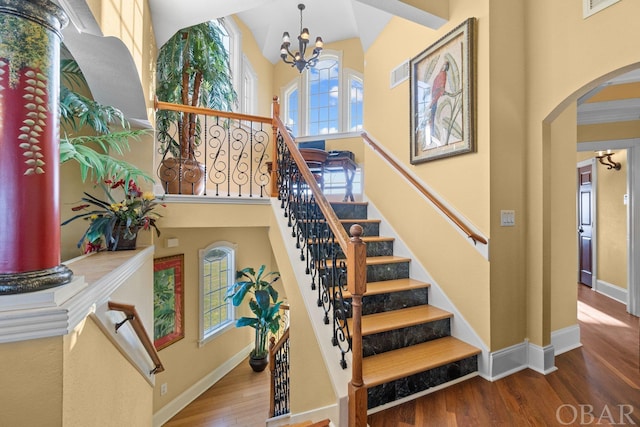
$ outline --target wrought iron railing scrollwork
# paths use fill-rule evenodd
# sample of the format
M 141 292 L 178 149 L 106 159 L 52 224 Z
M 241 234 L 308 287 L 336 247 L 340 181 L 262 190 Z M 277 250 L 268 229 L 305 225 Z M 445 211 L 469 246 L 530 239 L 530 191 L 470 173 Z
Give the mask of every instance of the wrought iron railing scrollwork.
M 331 206 L 322 193 L 314 175 L 310 171 L 290 136 L 286 131 L 279 131 L 276 137 L 278 180 L 278 197 L 300 254 L 300 259 L 305 262 L 306 272 L 310 278 L 310 288 L 317 292 L 317 304 L 323 311 L 323 322 L 333 326 L 332 342 L 341 352 L 340 364 L 343 369 L 347 368 L 346 354 L 350 352 L 352 347 L 351 333 L 347 319 L 351 312 L 350 305 L 343 296 L 347 288 L 347 271 L 348 261 L 344 258 L 348 251 L 349 238 L 344 227 L 339 221 Z
M 277 342 L 274 336 L 270 338 L 270 356 L 269 361 L 270 365 L 271 383 L 270 417 L 276 417 L 290 413 L 290 392 L 289 371 L 290 367 L 289 352 L 290 341 L 289 336 L 289 329 L 287 328 Z
M 183 194 L 212 195 L 226 197 L 269 197 L 271 192 L 271 179 L 269 164 L 272 160 L 271 138 L 272 122 L 271 117 L 261 117 L 168 103 L 156 101 L 156 110 L 171 113 L 163 117 L 162 132 L 158 132 L 157 161 L 157 173 L 166 194 Z M 190 119 L 194 123 L 195 135 L 191 137 L 187 147 L 179 148 L 184 140 L 185 126 L 179 125 Z

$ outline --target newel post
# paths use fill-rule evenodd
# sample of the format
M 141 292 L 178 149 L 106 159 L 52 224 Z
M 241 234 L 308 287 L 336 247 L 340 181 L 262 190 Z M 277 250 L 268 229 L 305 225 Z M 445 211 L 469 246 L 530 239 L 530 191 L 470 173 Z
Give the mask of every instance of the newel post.
M 352 379 L 348 385 L 349 401 L 349 427 L 367 427 L 367 390 L 363 382 L 362 359 L 362 335 L 361 330 L 362 298 L 366 290 L 366 246 L 361 238 L 364 229 L 356 223 L 350 229 L 351 238 L 347 248 L 347 287 L 352 296 L 352 328 L 351 332 L 352 348 Z
M 62 28 L 67 24 L 68 19 L 61 8 L 50 0 L 0 0 L 0 157 L 3 161 L 0 173 L 0 295 L 37 291 L 62 285 L 71 281 L 73 273 L 60 263 L 59 163 L 59 92 L 60 72 L 59 59 Z
M 278 96 L 274 96 L 272 106 L 272 130 L 273 128 L 272 146 L 271 177 L 271 197 L 277 197 L 279 193 L 277 176 L 278 178 L 278 127 L 275 120 L 276 117 L 279 117 L 280 113 L 280 108 Z

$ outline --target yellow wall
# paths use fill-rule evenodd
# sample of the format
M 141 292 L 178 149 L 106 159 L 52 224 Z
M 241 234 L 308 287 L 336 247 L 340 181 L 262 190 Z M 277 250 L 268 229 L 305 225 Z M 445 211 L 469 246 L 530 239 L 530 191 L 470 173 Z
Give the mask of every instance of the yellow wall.
M 245 24 L 239 18 L 235 17 L 233 19 L 238 26 L 242 34 L 242 49 L 257 76 L 257 86 L 258 94 L 256 115 L 267 117 L 271 117 L 271 106 L 273 98 L 277 93 L 272 91 L 271 83 L 273 79 L 274 68 L 270 61 L 263 56 L 257 43 L 251 32 Z
M 179 239 L 179 246 L 174 248 L 164 248 L 162 244 L 156 247 L 155 258 L 184 253 L 184 286 L 185 338 L 163 349 L 159 353 L 166 370 L 157 375 L 154 402 L 154 411 L 159 410 L 204 377 L 220 367 L 229 359 L 238 354 L 253 341 L 253 328 L 232 328 L 200 348 L 198 344 L 199 334 L 199 264 L 198 251 L 216 242 L 225 241 L 237 244 L 236 261 L 236 269 L 250 266 L 257 268 L 262 264 L 266 264 L 268 271 L 279 270 L 272 263 L 271 250 L 266 228 L 262 227 L 215 228 L 215 220 L 211 221 L 211 228 L 163 228 L 163 236 Z M 164 396 L 160 396 L 159 387 L 166 382 L 168 391 Z M 238 315 L 248 314 L 245 307 L 239 307 Z
M 620 2 L 586 19 L 582 19 L 582 2 L 558 2 L 554 0 L 543 0 L 535 3 L 524 2 L 527 22 L 526 52 L 527 66 L 527 96 L 526 172 L 527 176 L 526 203 L 528 213 L 527 230 L 527 289 L 528 335 L 533 343 L 548 343 L 550 331 L 562 326 L 564 322 L 556 324 L 549 301 L 551 289 L 566 286 L 569 293 L 571 284 L 552 283 L 552 258 L 575 250 L 575 237 L 553 244 L 550 237 L 557 224 L 561 224 L 565 209 L 553 209 L 550 198 L 553 193 L 553 200 L 574 200 L 576 186 L 559 186 L 552 169 L 557 165 L 561 168 L 575 168 L 575 152 L 556 155 L 557 144 L 575 145 L 577 139 L 554 140 L 550 128 L 551 124 L 569 104 L 607 78 L 606 74 L 640 62 L 640 52 L 637 47 L 640 28 L 628 24 L 628 17 L 640 14 L 640 2 Z M 563 268 L 575 270 L 575 262 Z M 553 149 L 554 165 L 548 162 Z
M 566 109 L 553 123 L 550 130 L 554 155 L 550 157 L 551 173 L 551 180 L 553 184 L 553 189 L 550 193 L 551 214 L 554 218 L 550 229 L 551 247 L 550 290 L 545 304 L 550 305 L 551 315 L 549 322 L 545 327 L 553 331 L 575 325 L 577 317 L 577 299 L 576 279 L 577 269 L 576 198 L 576 167 L 575 162 L 571 165 L 565 164 L 564 159 L 569 158 L 575 158 L 576 149 L 574 144 L 569 144 L 564 141 L 576 141 L 576 107 L 574 103 Z M 565 196 L 570 193 L 570 197 Z
M 126 425 L 152 426 L 152 387 L 146 380 L 116 348 L 91 318 L 86 318 L 72 333 L 64 336 L 64 370 L 63 405 L 64 409 L 63 426 L 85 426 L 95 422 L 101 425 L 116 427 Z
M 609 123 L 586 125 L 582 125 L 578 126 L 578 142 L 599 141 L 636 138 L 640 137 L 640 120 L 636 120 L 634 121 L 630 121 Z
M 622 164 L 620 171 L 610 170 L 599 163 L 595 164 L 598 169 L 597 202 L 597 238 L 598 258 L 597 279 L 622 288 L 627 288 L 627 262 L 628 258 L 627 249 L 627 207 L 623 202 L 623 198 L 627 191 L 627 176 L 628 166 L 626 154 L 626 150 L 616 150 L 613 160 Z
M 478 97 L 477 152 L 416 165 L 409 164 L 409 80 L 389 89 L 390 71 L 407 59 L 415 56 L 469 17 L 477 17 L 478 58 L 486 58 L 494 44 L 487 16 L 487 2 L 451 1 L 450 21 L 437 32 L 394 17 L 365 55 L 365 130 L 377 141 L 472 224 L 491 239 L 491 265 L 483 257 L 414 190 L 409 188 L 371 149 L 365 149 L 366 170 L 377 173 L 365 173 L 365 187 L 368 198 L 373 201 L 400 236 L 486 343 L 497 349 L 523 340 L 523 305 L 522 254 L 512 238 L 522 233 L 520 226 L 493 232 L 489 215 L 493 206 L 519 211 L 520 201 L 512 192 L 490 192 L 494 167 L 502 174 L 509 174 L 501 185 L 518 188 L 520 170 L 517 164 L 518 157 L 512 146 L 519 138 L 517 123 L 505 122 L 495 136 L 490 133 L 489 120 L 498 127 L 500 122 L 492 118 L 494 107 L 498 118 L 506 109 L 513 114 L 523 104 L 518 91 L 503 90 L 512 98 L 494 106 L 490 102 L 489 62 L 479 60 L 476 80 Z M 495 42 L 497 55 L 507 56 L 508 44 L 501 53 L 499 43 L 505 43 L 504 30 L 498 28 Z M 519 82 L 518 77 L 499 73 L 495 80 L 506 79 L 515 87 Z M 489 162 L 495 151 L 496 160 L 504 156 L 505 162 Z M 493 150 L 494 139 L 502 151 Z M 494 264 L 500 266 L 493 275 Z M 491 327 L 498 324 L 500 328 L 494 331 Z
M 0 387 L 0 402 L 2 402 L 2 411 L 0 411 L 0 425 L 13 426 L 34 425 L 46 427 L 55 427 L 60 426 L 63 418 L 63 392 L 62 388 L 63 368 L 63 341 L 61 337 L 53 337 L 12 343 L 6 343 L 0 344 L 0 360 L 5 361 L 0 368 L 0 376 L 2 387 Z

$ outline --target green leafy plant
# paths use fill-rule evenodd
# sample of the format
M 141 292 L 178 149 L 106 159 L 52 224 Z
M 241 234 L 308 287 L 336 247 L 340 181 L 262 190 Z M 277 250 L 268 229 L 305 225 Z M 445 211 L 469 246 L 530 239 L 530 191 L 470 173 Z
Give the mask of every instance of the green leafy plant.
M 222 20 L 206 22 L 180 30 L 160 48 L 157 61 L 157 81 L 156 96 L 161 101 L 191 106 L 230 111 L 237 100 L 237 95 L 233 87 L 228 54 L 224 46 Z M 201 126 L 198 114 L 159 110 L 156 115 L 157 136 L 162 145 L 164 151 L 169 150 L 174 157 L 194 160 L 194 149 L 200 142 L 200 134 Z M 173 131 L 177 126 L 177 140 Z
M 146 230 L 155 229 L 157 236 L 160 236 L 160 231 L 156 225 L 156 220 L 162 216 L 153 211 L 158 204 L 154 201 L 156 196 L 151 192 L 142 192 L 132 179 L 125 188 L 125 183 L 122 179 L 115 182 L 108 180 L 104 183 L 99 185 L 104 191 L 107 200 L 102 200 L 88 193 L 84 193 L 85 197 L 81 199 L 84 203 L 71 209 L 75 212 L 82 211 L 82 212 L 63 222 L 63 226 L 77 219 L 83 219 L 89 221 L 89 226 L 78 242 L 78 248 L 85 244 L 85 253 L 101 250 L 103 242 L 114 249 L 120 237 L 116 232 L 117 227 L 125 228 L 122 238 L 130 240 L 134 239 L 139 229 Z M 112 190 L 122 189 L 123 195 L 119 202 L 112 194 Z
M 123 113 L 115 107 L 102 105 L 72 89 L 89 87 L 76 61 L 72 59 L 62 59 L 61 65 L 60 111 L 62 127 L 70 133 L 64 132 L 60 141 L 60 162 L 64 163 L 71 160 L 76 161 L 80 166 L 81 177 L 84 182 L 90 177 L 92 181 L 100 182 L 113 177 L 117 180 L 122 179 L 126 182 L 133 180 L 137 182 L 141 179 L 154 182 L 148 174 L 129 162 L 113 157 L 110 153 L 124 154 L 130 150 L 129 140 L 137 140 L 147 134 L 148 130 L 132 130 Z M 93 135 L 76 135 L 85 127 L 91 128 L 96 133 Z
M 269 332 L 276 334 L 280 328 L 280 316 L 279 311 L 282 301 L 278 301 L 278 292 L 272 285 L 281 278 L 278 272 L 265 273 L 266 266 L 262 264 L 257 273 L 251 266 L 237 272 L 237 281 L 227 294 L 227 299 L 231 299 L 234 306 L 240 306 L 248 294 L 252 295 L 248 303 L 249 308 L 255 317 L 242 317 L 236 320 L 236 327 L 248 326 L 255 329 L 255 335 L 254 348 L 251 353 L 251 357 L 258 358 L 266 357 L 268 353 L 267 342 Z

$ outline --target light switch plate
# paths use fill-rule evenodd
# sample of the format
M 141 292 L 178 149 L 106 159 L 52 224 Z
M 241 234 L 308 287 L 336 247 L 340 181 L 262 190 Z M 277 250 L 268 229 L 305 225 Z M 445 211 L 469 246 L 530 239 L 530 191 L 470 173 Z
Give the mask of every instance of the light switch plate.
M 500 213 L 501 214 L 500 221 L 501 221 L 500 225 L 503 226 L 515 226 L 515 211 L 513 210 L 501 210 Z

